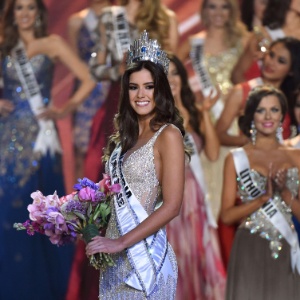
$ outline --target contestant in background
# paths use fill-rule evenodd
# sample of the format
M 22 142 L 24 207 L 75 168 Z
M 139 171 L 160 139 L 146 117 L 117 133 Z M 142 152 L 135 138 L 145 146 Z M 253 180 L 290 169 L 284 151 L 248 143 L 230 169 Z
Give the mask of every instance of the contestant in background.
M 224 101 L 232 86 L 231 77 L 231 73 L 246 44 L 248 34 L 245 27 L 239 19 L 239 9 L 236 0 L 206 0 L 202 2 L 201 13 L 201 18 L 204 29 L 195 35 L 191 36 L 187 44 L 183 46 L 179 53 L 179 57 L 184 60 L 190 55 L 196 76 L 196 80 L 200 83 L 202 93 L 206 96 L 209 94 L 211 89 L 220 89 L 221 93 L 220 98 L 210 111 L 214 125 L 219 118 L 222 112 L 224 105 Z M 218 216 L 221 199 L 222 173 L 224 158 L 230 149 L 221 146 L 219 159 L 215 162 L 209 162 L 205 156 L 201 157 L 206 178 L 208 185 L 208 191 L 214 215 Z M 232 132 L 238 132 L 237 124 L 234 124 L 231 129 Z
M 206 198 L 206 184 L 200 160 L 199 154 L 203 149 L 209 160 L 215 161 L 218 157 L 219 149 L 219 142 L 213 125 L 210 118 L 209 111 L 218 98 L 218 94 L 213 97 L 207 96 L 201 104 L 195 102 L 195 97 L 189 86 L 188 81 L 187 73 L 183 65 L 176 56 L 169 55 L 170 60 L 170 64 L 168 77 L 175 104 L 184 120 L 184 125 L 186 132 L 184 141 L 187 147 L 191 149 L 191 162 L 186 162 L 185 171 L 185 182 L 183 202 L 180 214 L 167 225 L 167 232 L 169 241 L 175 252 L 178 264 L 178 281 L 176 299 L 203 299 L 212 300 L 224 299 L 225 289 L 225 270 L 222 261 L 220 251 L 215 219 L 212 213 L 210 205 Z
M 13 229 L 13 223 L 29 218 L 26 208 L 32 201 L 30 194 L 38 189 L 46 195 L 57 191 L 58 195 L 65 195 L 61 165 L 61 149 L 55 124 L 50 118 L 60 117 L 65 113 L 69 112 L 86 97 L 95 85 L 89 74 L 88 69 L 77 57 L 65 42 L 57 35 L 47 35 L 46 8 L 41 0 L 17 0 L 6 2 L 3 18 L 3 26 L 1 46 L 1 62 L 4 85 L 3 92 L 3 97 L 0 101 L 0 207 L 0 278 L 1 284 L 0 299 L 23 299 L 27 297 L 31 299 L 64 299 L 72 259 L 73 247 L 69 246 L 59 247 L 53 246 L 45 236 L 37 235 L 31 238 Z M 82 83 L 66 105 L 60 110 L 51 105 L 51 91 L 54 67 L 55 61 L 60 61 L 69 68 Z
M 85 63 L 89 62 L 91 55 L 95 50 L 95 46 L 100 43 L 100 38 L 98 28 L 98 20 L 103 8 L 110 5 L 112 1 L 104 0 L 90 0 L 88 7 L 72 15 L 68 22 L 69 40 L 73 49 L 75 49 L 78 55 Z M 90 138 L 90 131 L 94 115 L 104 102 L 106 98 L 109 87 L 109 81 L 99 81 L 91 93 L 80 106 L 76 109 L 73 120 L 74 136 L 73 135 L 76 164 L 76 178 L 83 178 L 83 166 Z M 75 82 L 75 92 L 80 83 L 77 79 Z
M 261 26 L 264 13 L 266 7 L 268 2 L 268 0 L 242 0 L 240 9 L 241 11 L 241 19 L 243 23 L 247 26 L 248 31 L 253 31 L 254 27 L 257 26 Z
M 156 38 L 164 50 L 176 51 L 178 39 L 178 33 L 176 17 L 174 12 L 168 9 L 162 4 L 160 0 L 120 0 L 120 5 L 105 8 L 100 18 L 99 27 L 101 38 L 97 55 L 91 62 L 91 71 L 94 77 L 99 81 L 106 80 L 111 80 L 111 86 L 105 104 L 99 109 L 94 118 L 92 127 L 91 138 L 85 163 L 84 175 L 97 182 L 103 172 L 104 168 L 99 157 L 101 157 L 105 146 L 109 137 L 113 130 L 113 122 L 114 116 L 117 111 L 120 89 L 120 79 L 125 69 L 125 56 L 130 44 L 143 30 L 147 30 L 152 38 Z M 111 63 L 106 63 L 109 56 Z
M 261 78 L 259 77 L 243 83 L 235 85 L 228 97 L 223 111 L 219 120 L 216 125 L 216 128 L 221 144 L 232 146 L 243 146 L 247 141 L 247 137 L 241 133 L 233 135 L 228 131 L 233 121 L 243 113 L 249 93 L 253 88 L 263 84 L 268 84 L 276 88 L 280 88 L 286 96 L 289 102 L 289 110 L 284 119 L 282 126 L 282 138 L 289 138 L 292 132 L 290 126 L 293 113 L 294 97 L 294 92 L 300 80 L 300 41 L 293 38 L 284 38 L 273 42 L 268 52 L 265 56 L 263 61 Z M 220 222 L 219 225 L 219 230 L 222 253 L 225 265 L 227 266 L 235 232 L 235 226 L 226 226 Z
M 292 221 L 292 214 L 300 221 L 299 179 L 300 161 L 299 162 L 300 150 L 283 146 L 278 138 L 278 133 L 280 125 L 287 110 L 287 102 L 283 93 L 275 88 L 267 86 L 263 86 L 255 89 L 251 92 L 247 101 L 244 116 L 239 120 L 240 127 L 244 134 L 249 137 L 249 141 L 244 147 L 235 149 L 227 156 L 225 164 L 221 216 L 224 223 L 229 224 L 241 222 L 236 234 L 229 264 L 227 282 L 226 299 L 231 300 L 244 299 L 246 294 L 249 300 L 259 300 L 272 299 L 276 300 L 287 299 L 295 300 L 299 298 L 300 290 L 300 252 L 297 234 Z M 242 200 L 241 204 L 237 205 L 235 200 L 237 190 Z
M 262 26 L 256 26 L 243 53 L 235 67 L 232 74 L 232 79 L 234 83 L 240 83 L 254 78 L 260 75 L 261 60 L 266 52 L 267 52 L 272 41 L 285 37 L 292 37 L 300 39 L 300 0 L 268 0 L 268 3 L 265 9 L 262 22 Z

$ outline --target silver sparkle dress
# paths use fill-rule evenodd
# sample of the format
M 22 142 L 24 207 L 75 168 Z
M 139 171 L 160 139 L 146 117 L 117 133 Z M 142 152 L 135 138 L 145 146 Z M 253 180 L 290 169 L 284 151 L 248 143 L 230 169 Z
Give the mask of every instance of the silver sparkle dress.
M 157 287 L 151 295 L 147 297 L 142 291 L 138 291 L 124 283 L 125 278 L 132 272 L 132 269 L 125 250 L 112 256 L 116 264 L 114 267 L 109 267 L 100 272 L 100 293 L 99 298 L 102 300 L 111 300 L 124 299 L 137 300 L 146 299 L 165 300 L 174 299 L 177 281 L 177 265 L 175 255 L 170 245 L 169 245 L 167 254 L 169 257 L 176 279 L 169 276 L 167 282 L 165 282 L 162 275 Z M 123 164 L 123 173 L 130 188 L 149 215 L 161 204 L 161 188 L 158 181 L 155 170 L 153 146 L 158 136 L 164 127 L 163 125 L 145 145 L 134 151 L 128 151 L 125 156 Z M 112 204 L 112 215 L 107 230 L 106 237 L 113 239 L 117 239 L 120 235 L 118 230 L 114 206 Z
M 228 271 L 228 277 L 226 295 L 226 300 L 238 300 L 242 299 L 253 300 L 280 300 L 285 299 L 294 300 L 299 299 L 300 291 L 300 276 L 292 271 L 291 262 L 290 246 L 272 224 L 265 217 L 261 210 L 257 210 L 246 219 L 240 226 L 236 234 L 231 254 Z M 289 168 L 287 175 L 286 186 L 296 197 L 299 187 L 299 177 L 297 168 Z M 279 193 L 276 190 L 272 198 L 276 205 L 291 227 L 294 231 L 291 212 L 281 198 Z M 256 171 L 251 169 L 251 176 L 255 184 L 261 189 L 265 189 L 266 185 L 267 179 Z M 239 193 L 243 201 L 247 200 L 248 196 L 246 191 L 238 178 L 237 178 Z

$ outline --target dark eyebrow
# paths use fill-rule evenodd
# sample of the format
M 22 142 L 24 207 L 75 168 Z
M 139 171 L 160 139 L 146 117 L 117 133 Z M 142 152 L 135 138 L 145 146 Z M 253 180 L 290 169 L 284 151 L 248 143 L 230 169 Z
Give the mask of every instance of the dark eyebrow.
M 154 82 L 147 82 L 142 85 L 154 84 Z M 129 84 L 135 85 L 139 85 L 138 84 L 133 82 L 129 82 Z

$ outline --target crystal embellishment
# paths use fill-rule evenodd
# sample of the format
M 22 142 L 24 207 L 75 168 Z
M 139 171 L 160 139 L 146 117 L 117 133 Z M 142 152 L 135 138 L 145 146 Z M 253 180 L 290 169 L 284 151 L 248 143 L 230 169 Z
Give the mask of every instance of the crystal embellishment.
M 161 48 L 160 44 L 155 40 L 149 39 L 149 35 L 145 30 L 138 39 L 133 42 L 133 45 L 130 45 L 130 50 L 128 50 L 128 55 L 127 64 L 128 66 L 133 63 L 140 61 L 150 61 L 156 64 L 160 64 L 163 68 L 166 75 L 168 74 L 169 62 L 167 55 Z

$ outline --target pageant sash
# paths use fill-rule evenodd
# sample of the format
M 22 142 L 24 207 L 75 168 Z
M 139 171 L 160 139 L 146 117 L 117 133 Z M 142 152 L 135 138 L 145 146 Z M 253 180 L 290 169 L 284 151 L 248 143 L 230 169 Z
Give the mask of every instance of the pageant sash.
M 99 37 L 97 33 L 98 19 L 95 13 L 92 9 L 88 9 L 88 11 L 85 17 L 84 16 L 83 22 L 85 26 L 88 30 L 90 34 L 91 38 L 93 42 L 97 42 L 99 38 Z
M 272 41 L 274 41 L 278 39 L 286 37 L 285 36 L 285 35 L 284 31 L 280 28 L 276 29 L 272 29 L 267 26 L 265 26 L 265 28 L 271 38 Z
M 32 66 L 26 55 L 26 51 L 22 42 L 19 42 L 17 46 L 12 50 L 12 57 L 14 58 L 16 70 L 22 86 L 27 98 L 31 109 L 33 113 L 37 118 L 37 121 L 39 126 L 39 130 L 35 144 L 33 150 L 35 152 L 40 152 L 45 155 L 48 149 L 53 156 L 56 152 L 61 153 L 62 151 L 55 126 L 53 120 L 47 120 L 39 119 L 38 115 L 42 113 L 46 108 L 43 102 L 43 100 L 38 83 L 35 76 Z
M 125 283 L 134 288 L 143 291 L 147 296 L 151 294 L 161 276 L 163 275 L 166 283 L 168 276 L 174 277 L 171 263 L 167 254 L 168 244 L 165 230 L 161 229 L 158 232 L 132 246 L 127 249 L 127 255 L 134 272 L 128 275 L 125 281 Z M 111 155 L 109 166 L 112 183 L 119 183 L 122 188 L 120 193 L 114 195 L 114 203 L 116 214 L 118 228 L 120 235 L 124 235 L 135 228 L 148 217 L 148 214 L 132 192 L 122 173 L 122 163 L 123 159 L 121 156 L 122 149 L 119 145 Z
M 194 140 L 192 135 L 190 133 L 186 133 L 184 139 L 185 144 L 190 148 L 192 152 L 189 165 L 203 193 L 205 204 L 206 214 L 208 219 L 208 223 L 211 227 L 216 228 L 217 228 L 217 224 L 212 212 L 211 206 L 208 197 L 206 184 L 202 166 L 198 151 Z
M 217 93 L 216 89 L 212 83 L 210 76 L 206 69 L 203 59 L 204 53 L 203 55 L 204 49 L 204 39 L 200 38 L 192 38 L 191 41 L 191 50 L 190 55 L 194 71 L 198 76 L 199 81 L 203 95 L 206 97 L 213 91 L 213 96 Z M 211 109 L 213 115 L 215 120 L 218 120 L 224 108 L 224 104 L 221 98 L 217 100 L 217 101 Z
M 117 56 L 121 62 L 123 59 L 124 53 L 126 53 L 130 47 L 131 42 L 130 33 L 128 22 L 126 16 L 126 12 L 124 8 L 125 7 L 116 6 L 112 6 L 113 26 L 113 30 L 114 30 L 113 34 L 115 39 Z
M 262 195 L 265 194 L 265 190 L 263 190 L 259 189 L 253 181 L 251 176 L 249 160 L 243 148 L 237 148 L 232 150 L 231 151 L 231 152 L 233 156 L 236 172 L 247 193 L 249 197 L 248 196 L 247 200 L 253 200 Z
M 264 83 L 261 77 L 256 77 L 258 78 L 254 78 L 248 81 L 248 84 L 250 88 L 250 91 L 255 88 L 264 84 Z
M 289 224 L 281 212 L 276 205 L 276 204 L 271 198 L 260 209 L 264 215 L 281 234 L 289 244 L 291 249 L 291 264 L 293 272 L 296 268 L 300 275 L 300 251 L 297 233 L 291 229 Z M 243 148 L 238 148 L 230 151 L 233 155 L 234 163 L 237 174 L 239 177 L 247 192 L 252 197 L 246 200 L 253 200 L 258 197 L 264 194 L 266 192 L 259 189 L 252 180 L 250 173 L 250 166 L 248 158 Z

